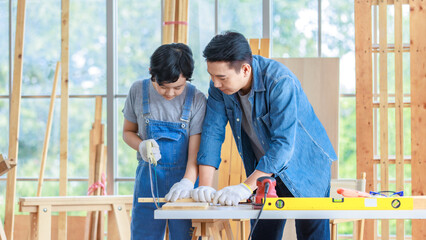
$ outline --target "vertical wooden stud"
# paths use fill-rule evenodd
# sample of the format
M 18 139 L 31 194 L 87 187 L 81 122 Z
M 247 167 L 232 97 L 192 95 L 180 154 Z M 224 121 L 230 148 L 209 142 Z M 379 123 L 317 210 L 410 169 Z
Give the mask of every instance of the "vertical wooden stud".
M 426 150 L 425 143 L 426 129 L 425 125 L 426 115 L 426 96 L 425 92 L 426 86 L 426 26 L 425 22 L 426 16 L 426 1 L 422 0 L 410 0 L 410 57 L 411 95 L 411 146 L 412 158 L 411 162 L 412 180 L 412 195 L 426 195 Z M 426 235 L 426 220 L 412 220 L 412 239 L 424 239 Z
M 18 148 L 19 126 L 20 114 L 21 92 L 23 65 L 24 43 L 25 15 L 25 0 L 18 0 L 15 39 L 14 67 L 13 74 L 13 81 L 9 122 L 10 125 L 9 130 L 9 151 L 8 155 L 10 164 L 16 165 L 18 160 Z M 6 236 L 9 240 L 13 240 L 14 216 L 16 185 L 16 171 L 17 167 L 16 167 L 9 170 L 7 178 L 7 182 L 5 212 L 5 232 Z
M 387 70 L 387 53 L 388 55 L 387 46 L 387 0 L 380 0 L 379 4 L 379 62 L 380 108 L 380 176 L 380 190 L 389 190 L 389 183 L 388 150 L 388 90 L 387 83 L 388 79 Z M 381 220 L 381 233 L 382 239 L 387 240 L 389 239 L 389 220 Z
M 69 12 L 70 0 L 62 0 L 61 8 L 61 61 L 62 65 L 61 72 L 61 111 L 60 124 L 61 128 L 60 133 L 60 169 L 59 192 L 59 196 L 67 196 L 67 184 L 68 180 L 67 173 L 68 147 L 68 105 L 69 95 L 68 91 L 69 77 Z M 60 212 L 58 218 L 58 239 L 67 239 L 67 212 Z
M 372 43 L 371 34 L 372 30 L 371 25 L 372 21 L 371 14 L 371 2 L 368 0 L 355 1 L 354 12 L 355 10 L 355 47 L 356 77 L 356 118 L 357 154 L 357 178 L 361 177 L 362 172 L 366 172 L 367 176 L 374 176 L 373 168 L 373 133 L 372 78 Z M 367 220 L 364 239 L 373 239 L 374 229 L 373 220 Z M 374 190 L 373 182 L 373 178 L 367 178 L 366 191 Z
M 174 26 L 173 22 L 175 21 L 175 0 L 164 0 L 163 30 L 163 35 L 162 44 L 168 44 L 173 42 L 174 40 Z
M 395 0 L 394 5 L 395 16 L 394 25 L 394 33 L 395 45 L 394 49 L 395 59 L 395 132 L 396 154 L 395 158 L 396 170 L 396 191 L 404 191 L 404 173 L 403 144 L 404 140 L 403 135 L 403 75 L 402 68 L 403 70 L 402 53 L 403 49 L 402 48 L 403 44 L 402 43 L 402 0 Z M 404 220 L 396 220 L 396 234 L 397 240 L 403 240 L 405 232 L 404 229 Z

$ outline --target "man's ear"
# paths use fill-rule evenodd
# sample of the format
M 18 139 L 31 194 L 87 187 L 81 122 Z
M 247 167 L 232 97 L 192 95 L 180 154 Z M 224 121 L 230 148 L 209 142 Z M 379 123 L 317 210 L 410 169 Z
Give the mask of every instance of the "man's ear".
M 241 69 L 245 77 L 249 76 L 251 73 L 252 68 L 251 68 L 250 64 L 246 63 L 244 63 L 241 68 L 243 69 Z

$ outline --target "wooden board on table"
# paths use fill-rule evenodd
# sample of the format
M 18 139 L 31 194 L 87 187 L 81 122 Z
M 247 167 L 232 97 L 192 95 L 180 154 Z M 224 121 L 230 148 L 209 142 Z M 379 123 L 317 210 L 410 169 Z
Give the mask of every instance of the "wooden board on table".
M 209 203 L 199 202 L 169 202 L 171 203 L 167 203 L 162 206 L 162 209 L 169 210 L 173 210 L 173 209 L 177 210 L 186 209 L 190 209 L 195 210 L 193 209 L 198 209 L 202 210 L 203 209 L 207 209 L 209 205 Z

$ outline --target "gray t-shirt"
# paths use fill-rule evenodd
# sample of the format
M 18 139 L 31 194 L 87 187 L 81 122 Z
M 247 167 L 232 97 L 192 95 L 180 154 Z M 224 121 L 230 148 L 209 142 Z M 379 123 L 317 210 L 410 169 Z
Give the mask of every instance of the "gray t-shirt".
M 265 152 L 259 141 L 258 137 L 255 132 L 253 128 L 253 125 L 251 120 L 252 116 L 252 108 L 251 104 L 248 99 L 250 93 L 243 95 L 242 96 L 240 92 L 238 92 L 239 99 L 242 107 L 242 119 L 242 127 L 244 131 L 245 131 L 249 138 L 252 146 L 253 151 L 258 162 L 262 156 L 264 156 Z
M 150 118 L 161 121 L 176 122 L 182 122 L 180 119 L 188 87 L 186 86 L 183 93 L 171 100 L 167 100 L 160 95 L 155 89 L 151 82 L 149 85 L 149 90 Z M 143 111 L 142 102 L 143 102 L 142 85 L 143 80 L 138 80 L 132 84 L 123 109 L 122 111 L 125 118 L 129 121 L 138 124 L 138 133 L 141 139 L 147 139 L 143 115 Z M 206 96 L 196 88 L 191 108 L 189 130 L 189 136 L 201 133 L 202 131 L 202 126 L 205 114 L 206 106 Z M 186 85 L 190 84 L 188 81 Z

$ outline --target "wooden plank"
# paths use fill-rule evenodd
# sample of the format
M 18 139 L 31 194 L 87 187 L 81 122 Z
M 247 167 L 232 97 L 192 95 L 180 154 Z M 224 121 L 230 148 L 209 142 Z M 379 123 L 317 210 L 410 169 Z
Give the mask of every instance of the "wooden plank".
M 270 56 L 270 39 L 265 38 L 261 38 L 263 39 L 260 39 L 260 44 L 259 55 L 265 57 L 265 58 L 269 58 Z
M 21 90 L 23 66 L 24 44 L 25 14 L 25 0 L 18 0 L 17 5 L 16 21 L 15 44 L 12 93 L 10 107 L 9 124 L 9 154 L 8 152 L 9 163 L 16 165 L 18 162 L 18 148 L 19 128 L 20 114 Z M 5 208 L 5 230 L 6 236 L 9 240 L 13 240 L 14 216 L 16 185 L 16 167 L 9 170 L 7 178 Z
M 229 122 L 226 127 L 224 144 L 222 144 L 221 155 L 221 159 L 222 159 L 221 163 L 219 167 L 219 172 L 218 189 L 221 189 L 227 186 L 229 186 L 230 176 L 231 153 L 231 146 L 233 139 L 232 131 L 230 127 Z
M 41 196 L 42 186 L 44 178 L 44 174 L 47 155 L 49 143 L 51 129 L 54 109 L 56 95 L 56 91 L 58 76 L 60 66 L 60 62 L 57 62 L 55 71 L 54 76 L 52 91 L 51 95 L 50 102 L 48 117 L 46 127 L 45 135 L 42 154 L 40 171 L 38 183 L 37 196 Z
M 411 171 L 412 189 L 412 195 L 426 195 L 426 164 L 426 153 L 425 142 L 426 130 L 425 126 L 426 112 L 426 95 L 425 93 L 426 85 L 426 26 L 425 22 L 426 16 L 426 1 L 418 0 L 414 0 L 410 2 L 410 57 L 411 95 L 412 106 L 411 111 L 411 141 L 412 163 Z M 426 235 L 426 220 L 412 220 L 412 239 L 423 239 Z
M 339 58 L 272 58 L 287 66 L 298 78 L 317 116 L 323 125 L 336 152 L 338 152 L 339 136 L 339 62 Z M 338 161 L 334 161 L 332 167 L 332 178 L 338 178 Z
M 31 230 L 30 215 L 15 215 L 15 219 L 14 238 L 17 239 L 28 239 Z M 82 239 L 83 235 L 81 230 L 84 226 L 84 222 L 85 218 L 81 216 L 67 216 L 68 228 L 68 239 Z M 57 216 L 51 216 L 51 240 L 57 240 Z M 34 237 L 30 239 L 35 239 Z M 34 215 L 36 214 L 31 214 Z
M 355 1 L 354 11 L 355 15 L 355 52 L 356 74 L 356 124 L 357 178 L 360 178 L 362 172 L 366 172 L 367 176 L 374 176 L 374 167 L 372 161 L 374 153 L 373 144 L 373 126 L 372 91 L 372 55 L 371 51 L 372 45 L 372 19 L 371 2 L 367 0 Z M 366 220 L 364 239 L 374 239 L 375 233 L 374 220 Z M 366 191 L 374 190 L 374 177 L 367 177 Z
M 153 198 L 138 198 L 138 202 L 141 203 L 152 203 L 154 202 Z M 191 198 L 187 198 L 183 199 L 179 199 L 174 202 L 196 202 Z M 162 203 L 165 202 L 169 202 L 164 198 L 158 198 L 158 202 Z
M 114 215 L 117 225 L 120 238 L 121 239 L 130 239 L 130 223 L 129 218 L 127 214 L 125 206 L 121 204 L 113 204 L 113 209 Z
M 43 240 L 46 239 L 51 239 L 51 206 L 49 205 L 40 205 L 39 208 L 37 216 L 37 227 L 38 225 L 37 234 L 37 239 Z
M 259 39 L 249 39 L 249 44 L 252 51 L 253 56 L 254 55 L 258 55 L 260 54 L 259 47 Z
M 207 209 L 209 205 L 209 203 L 205 202 L 168 202 L 162 206 L 162 209 L 167 210 L 173 210 L 194 209 Z
M 380 171 L 380 190 L 389 190 L 389 177 L 388 154 L 388 90 L 387 83 L 388 79 L 387 70 L 387 53 L 387 0 L 379 1 L 379 41 L 380 49 L 379 58 L 380 102 Z M 381 220 L 381 235 L 382 239 L 387 240 L 389 239 L 389 220 Z
M 173 42 L 174 38 L 174 24 L 170 24 L 175 21 L 175 0 L 164 0 L 164 8 L 162 34 L 162 44 L 168 44 Z
M 58 205 L 72 205 L 97 204 L 128 203 L 126 202 L 132 203 L 132 195 L 109 195 L 107 196 L 66 196 L 44 197 L 21 197 L 19 203 L 23 206 L 33 206 L 42 205 L 48 204 L 53 206 Z
M 394 1 L 396 0 L 388 0 L 387 3 L 388 5 L 397 4 L 395 3 L 399 0 Z M 372 0 L 372 5 L 378 5 L 380 1 L 381 0 Z M 402 4 L 409 4 L 409 0 L 402 0 Z
M 61 97 L 60 136 L 60 163 L 59 196 L 67 196 L 67 187 L 68 179 L 67 172 L 68 150 L 68 105 L 69 95 L 68 91 L 69 85 L 69 14 L 70 0 L 62 0 L 61 5 L 61 61 L 62 65 L 61 70 Z M 58 218 L 58 239 L 66 239 L 67 235 L 67 212 L 60 212 Z
M 402 4 L 401 0 L 396 0 L 394 6 L 394 14 L 395 18 L 394 23 L 394 29 L 395 47 L 394 51 L 395 57 L 395 122 L 396 164 L 396 191 L 404 191 L 404 167 L 403 144 L 404 140 L 403 135 L 403 70 L 402 52 L 403 54 L 402 25 Z M 397 240 L 403 240 L 405 233 L 404 224 L 404 220 L 396 220 L 396 236 Z
M 241 159 L 239 156 L 238 149 L 234 140 L 231 143 L 231 153 L 230 172 L 230 180 L 229 185 L 236 185 L 242 183 L 240 182 L 241 176 L 240 178 L 241 168 Z

